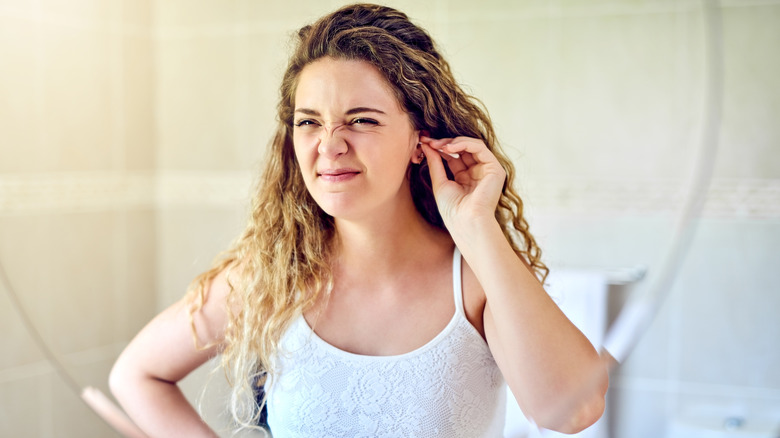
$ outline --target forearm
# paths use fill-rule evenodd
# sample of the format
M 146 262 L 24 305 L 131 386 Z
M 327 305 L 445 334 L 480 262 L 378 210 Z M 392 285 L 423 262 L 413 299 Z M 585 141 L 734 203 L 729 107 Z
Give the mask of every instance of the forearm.
M 541 426 L 562 431 L 575 431 L 591 423 L 600 416 L 607 383 L 607 375 L 596 351 L 584 335 L 571 323 L 550 298 L 534 275 L 516 255 L 504 236 L 499 225 L 491 218 L 454 226 L 451 234 L 483 289 L 486 297 L 485 328 L 490 346 L 506 379 L 525 412 Z
M 188 401 L 175 383 L 147 377 L 135 376 L 128 372 L 124 372 L 119 368 L 115 368 L 112 372 L 110 382 L 112 392 L 131 419 L 151 438 L 177 436 L 214 438 L 218 436 L 207 425 Z

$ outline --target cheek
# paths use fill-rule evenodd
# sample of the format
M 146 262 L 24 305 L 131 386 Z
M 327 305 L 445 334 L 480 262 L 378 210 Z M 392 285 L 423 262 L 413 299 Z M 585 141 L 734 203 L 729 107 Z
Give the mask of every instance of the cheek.
M 304 134 L 294 133 L 293 136 L 293 147 L 296 158 L 303 171 L 304 170 L 311 166 L 314 159 L 314 153 L 316 153 L 316 142 L 311 137 Z

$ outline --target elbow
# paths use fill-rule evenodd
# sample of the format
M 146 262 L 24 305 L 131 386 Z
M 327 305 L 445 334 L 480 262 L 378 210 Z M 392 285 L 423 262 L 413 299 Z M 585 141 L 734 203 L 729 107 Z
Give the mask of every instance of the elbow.
M 605 396 L 597 396 L 586 403 L 581 404 L 576 412 L 572 413 L 568 420 L 558 427 L 556 431 L 566 434 L 573 434 L 581 432 L 594 424 L 600 419 L 604 412 L 605 408 Z
M 108 386 L 112 395 L 122 404 L 129 395 L 132 390 L 139 387 L 138 374 L 133 366 L 126 361 L 123 355 L 120 355 L 119 359 L 115 362 L 108 376 Z
M 605 370 L 604 374 L 599 378 L 595 379 L 592 386 L 585 391 L 580 392 L 581 396 L 570 399 L 570 403 L 563 403 L 568 409 L 559 410 L 563 407 L 559 404 L 556 409 L 552 409 L 559 414 L 547 416 L 548 420 L 547 425 L 539 424 L 538 425 L 547 429 L 566 434 L 573 434 L 581 432 L 596 423 L 602 416 L 605 410 L 606 404 L 606 394 L 609 384 L 609 377 Z
M 117 361 L 113 366 L 109 374 L 108 381 L 108 385 L 110 390 L 112 394 L 117 400 L 121 400 L 121 395 L 125 386 L 127 380 L 125 376 L 125 372 L 120 361 Z

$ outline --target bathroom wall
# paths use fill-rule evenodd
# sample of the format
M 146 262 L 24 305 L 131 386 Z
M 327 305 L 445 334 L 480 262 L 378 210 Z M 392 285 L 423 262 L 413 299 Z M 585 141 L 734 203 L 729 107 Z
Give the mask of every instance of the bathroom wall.
M 129 338 L 154 314 L 156 299 L 156 225 L 153 178 L 156 163 L 154 109 L 154 52 L 151 3 L 146 1 L 0 1 L 0 261 L 43 338 L 53 347 L 81 386 L 93 385 L 107 392 L 106 377 L 111 365 Z M 55 374 L 25 330 L 4 289 L 0 293 L 0 437 L 116 437 Z
M 242 228 L 248 194 L 273 126 L 276 93 L 292 30 L 343 3 L 305 0 L 291 8 L 279 2 L 237 1 L 80 1 L 64 4 L 40 0 L 29 3 L 0 1 L 0 257 L 44 337 L 56 348 L 83 384 L 103 386 L 113 356 L 153 313 L 179 298 L 187 284 Z M 611 269 L 646 265 L 650 276 L 658 269 L 700 140 L 705 78 L 703 2 L 686 0 L 490 1 L 388 1 L 406 12 L 438 39 L 459 80 L 488 106 L 505 149 L 514 158 L 531 225 L 552 267 Z M 771 415 L 780 411 L 780 296 L 777 292 L 780 233 L 780 107 L 780 1 L 721 1 L 725 74 L 719 156 L 704 215 L 668 300 L 632 355 L 613 375 L 610 402 L 613 437 L 662 437 L 671 419 L 694 406 L 713 405 L 735 415 Z M 110 436 L 44 363 L 4 295 L 0 293 L 0 436 Z M 205 371 L 185 382 L 186 393 L 196 399 Z M 205 406 L 213 424 L 219 424 L 219 406 Z
M 532 225 L 552 267 L 612 269 L 645 265 L 650 281 L 670 242 L 673 224 L 701 137 L 705 106 L 705 33 L 701 1 L 465 1 L 391 2 L 427 28 L 441 44 L 460 81 L 486 102 L 505 148 L 515 160 Z M 780 132 L 780 62 L 775 54 L 780 38 L 780 1 L 723 1 L 722 16 L 724 60 L 724 96 L 718 160 L 703 219 L 667 302 L 632 357 L 613 375 L 610 412 L 614 437 L 662 437 L 671 418 L 694 406 L 714 404 L 721 414 L 756 415 L 780 411 L 780 321 L 771 314 L 780 304 L 777 243 L 780 239 Z M 206 204 L 196 197 L 192 203 L 161 208 L 158 271 L 176 275 L 160 275 L 161 302 L 171 302 L 186 283 L 240 226 L 239 206 L 221 200 L 241 195 L 272 129 L 273 103 L 290 31 L 342 2 L 298 2 L 294 10 L 247 1 L 182 6 L 170 1 L 157 3 L 158 58 L 159 172 L 176 177 L 194 177 L 201 184 L 226 189 L 223 195 Z M 190 260 L 198 249 L 197 263 L 183 263 Z

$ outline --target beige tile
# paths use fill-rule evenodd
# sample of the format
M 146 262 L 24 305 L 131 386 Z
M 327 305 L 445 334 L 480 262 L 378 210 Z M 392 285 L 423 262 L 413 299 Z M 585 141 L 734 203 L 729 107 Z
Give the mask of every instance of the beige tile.
M 122 21 L 124 25 L 137 29 L 151 31 L 154 24 L 153 15 L 153 9 L 152 0 L 114 0 L 121 4 Z
M 33 20 L 37 19 L 39 14 L 36 2 L 28 1 L 23 2 L 16 0 L 0 0 L 0 17 L 14 17 L 23 18 L 26 20 Z
M 150 37 L 125 36 L 123 40 L 123 66 L 121 95 L 123 104 L 122 141 L 125 165 L 128 170 L 153 170 L 156 161 L 155 114 L 155 84 L 154 43 Z
M 16 380 L 0 382 L 0 437 L 5 438 L 28 437 L 40 437 L 47 436 L 44 430 L 44 425 L 48 423 L 45 418 L 51 413 L 41 403 L 50 395 L 50 391 L 44 390 L 41 380 L 38 376 L 34 376 Z
M 38 170 L 71 170 L 78 171 L 111 169 L 113 149 L 111 142 L 112 110 L 110 84 L 110 42 L 106 35 L 72 28 L 53 26 L 47 27 L 45 45 L 45 81 L 44 96 L 45 104 L 43 120 L 46 154 L 37 164 Z
M 561 45 L 560 86 L 559 150 L 560 166 L 555 173 L 633 178 L 642 177 L 677 177 L 687 169 L 679 164 L 687 161 L 670 159 L 685 148 L 683 133 L 687 127 L 681 123 L 675 113 L 678 91 L 691 85 L 679 81 L 676 71 L 687 67 L 677 65 L 676 48 L 691 42 L 677 39 L 674 14 L 658 14 L 656 15 L 563 20 Z
M 36 82 L 38 70 L 36 56 L 40 43 L 40 36 L 30 22 L 13 18 L 0 17 L 0 58 L 4 64 L 0 72 L 0 130 L 3 134 L 3 139 L 0 144 L 0 172 L 19 171 L 35 169 L 37 159 L 44 155 L 39 141 L 40 121 L 36 94 L 40 84 Z
M 701 8 L 701 3 L 694 0 L 590 0 L 586 2 L 571 0 L 558 0 L 558 5 L 562 14 L 573 15 L 626 15 L 664 13 L 679 10 L 692 10 Z
M 170 27 L 179 27 L 183 28 L 205 26 L 232 26 L 238 17 L 237 12 L 238 0 L 230 0 L 217 2 L 206 0 L 189 1 L 185 0 L 169 0 L 171 1 L 154 2 L 154 17 L 157 28 L 163 30 Z M 261 2 L 264 4 L 269 2 Z
M 256 164 L 262 159 L 276 127 L 276 108 L 281 80 L 287 61 L 287 33 L 277 33 L 251 34 L 240 37 L 237 54 L 239 61 L 237 73 L 238 105 L 237 117 L 238 121 L 238 148 L 237 157 L 239 162 L 244 164 L 244 168 L 260 168 Z
M 194 277 L 209 267 L 216 256 L 228 247 L 229 243 L 243 231 L 245 217 L 240 213 L 229 208 L 201 207 L 163 207 L 158 210 L 157 264 L 158 280 L 158 302 L 161 309 L 182 297 L 186 288 Z
M 18 312 L 17 308 L 4 291 L 0 296 L 0 348 L 4 352 L 0 359 L 0 370 L 22 366 L 36 362 L 44 359 L 43 354 L 38 347 L 28 329 L 23 323 L 22 317 Z M 16 287 L 16 283 L 11 273 L 9 273 L 13 286 Z M 0 262 L 4 263 L 5 257 Z
M 264 23 L 287 28 L 293 31 L 340 7 L 347 2 L 338 0 L 323 1 L 311 0 L 306 0 L 296 3 L 295 7 L 283 2 L 259 2 L 251 0 L 241 0 L 238 2 L 240 14 L 239 22 L 246 24 L 260 24 Z
M 49 286 L 46 290 L 49 294 L 51 333 L 52 344 L 60 349 L 63 353 L 78 352 L 92 347 L 110 344 L 117 341 L 114 328 L 114 316 L 111 311 L 114 307 L 115 284 L 116 228 L 113 215 L 106 213 L 60 215 L 52 225 L 49 238 Z
M 87 25 L 91 27 L 105 27 L 111 18 L 112 9 L 119 3 L 115 0 L 108 1 L 94 0 L 40 0 L 40 6 L 43 17 L 49 20 L 53 20 L 72 24 Z
M 557 99 L 557 91 L 553 79 L 557 67 L 552 58 L 557 48 L 556 41 L 550 35 L 555 29 L 556 23 L 548 19 L 527 20 L 518 26 L 504 26 L 494 22 L 476 22 L 457 25 L 458 32 L 452 32 L 444 49 L 447 54 L 456 77 L 467 92 L 472 94 L 484 102 L 494 122 L 497 133 L 506 150 L 511 154 L 513 150 L 522 150 L 530 159 L 532 150 L 544 144 L 546 150 L 552 141 L 556 123 L 551 119 L 552 108 Z
M 574 16 L 626 15 L 649 14 L 679 10 L 683 8 L 700 7 L 694 0 L 587 0 L 589 1 L 567 0 L 548 1 L 544 0 L 488 0 L 480 2 L 471 2 L 467 0 L 448 0 L 447 4 L 449 16 L 456 21 L 470 21 L 475 19 L 496 18 L 507 20 L 518 18 Z
M 52 384 L 52 421 L 54 425 L 54 430 L 57 437 L 79 438 L 84 437 L 121 437 L 81 400 L 80 395 L 76 393 L 60 379 L 53 379 Z M 106 394 L 107 378 L 113 359 L 74 366 L 74 377 L 81 387 L 88 385 L 95 386 Z
M 780 128 L 777 122 L 780 118 L 780 61 L 777 56 L 777 48 L 780 43 L 780 4 L 739 8 L 723 9 L 724 89 L 721 141 L 716 172 L 718 176 L 731 177 L 780 178 Z
M 108 385 L 108 378 L 112 367 L 121 350 L 113 347 L 96 348 L 83 352 L 69 355 L 64 357 L 63 361 L 67 364 L 70 376 L 79 388 L 91 387 L 97 389 L 105 395 L 111 400 L 113 400 Z M 57 378 L 54 382 L 54 392 L 59 391 L 72 393 L 71 389 L 64 380 Z
M 236 151 L 237 121 L 236 52 L 236 39 L 232 36 L 178 39 L 161 39 L 158 45 L 156 95 L 158 122 L 157 129 L 159 142 L 158 169 L 219 170 L 241 168 Z
M 0 260 L 18 298 L 25 309 L 32 323 L 50 344 L 49 299 L 46 280 L 48 235 L 41 230 L 52 220 L 46 217 L 36 216 L 0 217 Z M 42 354 L 22 324 L 21 316 L 17 315 L 7 295 L 3 291 L 3 306 L 1 312 L 3 329 L 0 336 L 3 351 L 9 353 L 0 355 L 0 368 L 4 369 L 29 364 L 42 358 Z
M 69 353 L 115 342 L 114 319 L 112 313 L 114 298 L 114 223 L 111 213 L 84 213 L 4 218 L 3 223 L 2 249 L 4 260 L 9 260 L 5 265 L 16 286 L 17 292 L 44 338 L 54 350 L 60 353 Z M 20 348 L 20 355 L 30 355 L 26 349 Z
M 139 210 L 126 212 L 126 256 L 122 284 L 123 290 L 117 298 L 116 315 L 119 325 L 118 336 L 120 340 L 130 340 L 156 313 L 157 282 L 156 225 L 154 212 L 150 210 Z
M 669 160 L 670 156 L 679 156 L 688 126 L 678 117 L 680 108 L 688 108 L 692 102 L 680 102 L 679 91 L 689 86 L 679 75 L 688 65 L 679 65 L 676 49 L 691 42 L 678 38 L 676 16 L 672 14 L 616 17 L 570 17 L 559 19 L 530 19 L 517 26 L 503 26 L 496 21 L 459 24 L 460 33 L 450 37 L 454 68 L 462 81 L 484 100 L 496 123 L 499 136 L 510 147 L 518 147 L 531 163 L 529 170 L 538 175 L 637 177 L 679 176 L 684 169 L 685 159 Z
M 504 19 L 513 19 L 520 16 L 544 16 L 549 14 L 557 9 L 557 2 L 553 2 L 542 0 L 523 0 L 519 1 L 505 0 L 488 0 L 481 2 L 476 2 L 465 0 L 454 0 L 446 2 L 447 8 L 448 19 L 458 22 L 499 18 Z

